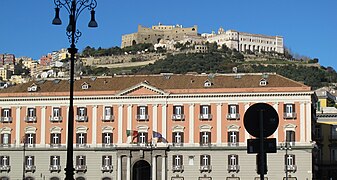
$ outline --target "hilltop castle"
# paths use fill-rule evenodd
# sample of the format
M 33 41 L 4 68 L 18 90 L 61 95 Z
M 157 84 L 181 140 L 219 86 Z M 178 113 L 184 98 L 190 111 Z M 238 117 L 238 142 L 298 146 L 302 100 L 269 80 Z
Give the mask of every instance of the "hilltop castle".
M 156 44 L 161 42 L 161 40 L 167 41 L 182 42 L 190 41 L 191 43 L 198 44 L 203 44 L 207 42 L 216 42 L 220 48 L 224 44 L 231 49 L 236 49 L 243 52 L 248 50 L 261 52 L 262 51 L 269 52 L 273 52 L 284 53 L 284 45 L 282 36 L 271 36 L 241 32 L 233 30 L 229 30 L 225 31 L 224 29 L 220 27 L 217 33 L 213 32 L 209 33 L 198 34 L 196 24 L 192 27 L 184 28 L 180 25 L 171 26 L 160 24 L 156 26 L 152 26 L 152 28 L 143 27 L 142 25 L 138 25 L 138 32 L 130 34 L 123 35 L 121 47 L 123 48 L 129 46 L 141 43 L 149 43 Z

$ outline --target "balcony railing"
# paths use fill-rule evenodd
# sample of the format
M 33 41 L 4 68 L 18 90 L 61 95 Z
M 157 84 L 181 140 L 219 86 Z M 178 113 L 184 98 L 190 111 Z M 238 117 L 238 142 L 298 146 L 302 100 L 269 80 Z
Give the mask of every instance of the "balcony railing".
M 113 170 L 113 166 L 111 165 L 105 165 L 101 166 L 101 171 L 104 172 L 112 172 Z
M 12 117 L 1 117 L 0 120 L 0 122 L 4 122 L 2 123 L 6 122 L 11 123 L 12 121 Z
M 7 165 L 1 165 L 0 168 L 0 172 L 5 171 L 9 172 L 11 168 L 11 166 Z
M 88 120 L 88 116 L 76 115 L 76 121 L 81 122 L 87 122 Z
M 85 143 L 82 144 L 78 143 L 77 142 L 76 147 L 82 148 L 86 148 L 90 146 Z
M 228 171 L 231 172 L 238 172 L 240 170 L 240 166 L 238 165 L 228 165 Z
M 212 119 L 212 115 L 210 114 L 200 114 L 199 117 L 200 120 L 211 120 Z
M 149 115 L 142 115 L 138 114 L 137 116 L 136 114 L 136 119 L 139 121 L 148 121 L 149 119 Z
M 291 172 L 295 172 L 297 170 L 297 166 L 295 165 L 285 165 L 285 171 Z
M 60 122 L 64 119 L 60 116 L 50 116 L 50 121 L 53 122 Z
M 79 172 L 83 172 L 87 170 L 87 166 L 85 165 L 76 165 L 75 167 L 75 171 Z
M 173 146 L 179 147 L 183 146 L 183 143 L 179 142 L 173 142 Z
M 200 167 L 200 171 L 208 171 L 208 172 L 212 170 L 212 166 L 210 165 L 201 165 Z
M 59 165 L 50 165 L 49 170 L 52 172 L 57 172 L 61 171 L 61 166 Z
M 101 118 L 103 122 L 104 121 L 105 122 L 114 121 L 114 115 L 106 115 Z
M 36 166 L 34 165 L 25 165 L 25 171 L 28 172 L 35 172 L 36 168 Z
M 36 122 L 37 121 L 37 117 L 35 116 L 26 116 L 25 118 L 25 122 Z
M 239 143 L 237 142 L 228 142 L 228 146 L 235 147 L 235 146 L 239 146 Z
M 284 113 L 283 117 L 285 118 L 283 119 L 295 119 L 297 116 L 296 112 L 293 112 L 289 113 Z
M 55 143 L 57 144 L 50 144 L 50 147 L 55 148 L 60 148 L 61 146 L 61 144 L 59 143 Z
M 185 119 L 185 115 L 183 114 L 173 114 L 172 116 L 172 120 L 184 120 Z
M 240 114 L 236 113 L 231 113 L 233 114 L 227 114 L 227 119 L 230 120 L 236 120 L 240 119 Z
M 0 144 L 0 147 L 4 147 L 5 148 L 13 146 L 10 144 L 4 143 L 6 144 Z
M 103 142 L 102 147 L 109 148 L 114 146 L 113 143 L 104 143 Z
M 173 165 L 172 170 L 174 172 L 182 172 L 184 170 L 184 166 L 182 165 Z

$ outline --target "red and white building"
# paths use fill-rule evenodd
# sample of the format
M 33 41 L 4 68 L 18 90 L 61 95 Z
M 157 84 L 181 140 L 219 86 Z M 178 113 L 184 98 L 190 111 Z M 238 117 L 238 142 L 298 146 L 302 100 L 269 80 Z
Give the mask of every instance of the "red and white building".
M 252 179 L 259 177 L 256 173 L 256 155 L 247 153 L 247 139 L 252 138 L 244 128 L 243 119 L 246 110 L 255 103 L 267 103 L 274 107 L 279 117 L 279 125 L 275 133 L 271 136 L 277 139 L 278 153 L 268 154 L 268 174 L 264 176 L 270 179 L 279 179 L 288 174 L 290 179 L 312 179 L 312 127 L 316 97 L 311 88 L 302 84 L 276 74 L 253 74 L 194 74 L 178 75 L 170 74 L 82 78 L 75 80 L 74 106 L 75 110 L 74 135 L 74 166 L 76 179 L 97 179 L 136 180 L 141 179 L 166 180 L 197 179 L 202 180 L 217 179 L 238 180 Z M 28 179 L 65 179 L 64 171 L 66 160 L 67 125 L 69 97 L 69 81 L 56 79 L 51 81 L 40 81 L 27 83 L 0 90 L 0 136 L 0 179 L 19 179 L 24 176 Z M 291 145 L 291 149 L 281 150 L 282 145 L 286 142 Z

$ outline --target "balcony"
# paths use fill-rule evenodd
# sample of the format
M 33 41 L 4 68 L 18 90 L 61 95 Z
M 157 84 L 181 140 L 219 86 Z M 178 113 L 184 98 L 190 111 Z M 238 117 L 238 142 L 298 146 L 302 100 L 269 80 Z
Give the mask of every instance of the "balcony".
M 228 165 L 228 172 L 238 172 L 240 170 L 240 166 L 238 165 Z
M 85 172 L 87 170 L 87 166 L 85 165 L 76 165 L 75 167 L 75 171 L 78 172 Z
M 149 115 L 141 115 L 140 114 L 136 115 L 137 122 L 138 121 L 148 121 L 149 119 Z
M 59 143 L 55 144 L 50 144 L 50 147 L 53 148 L 60 148 L 61 146 L 61 144 Z
M 291 112 L 289 113 L 284 113 L 283 115 L 284 119 L 296 119 L 297 115 L 296 112 Z
M 7 165 L 1 165 L 0 168 L 0 172 L 6 171 L 9 172 L 11 168 L 11 166 Z
M 173 165 L 172 170 L 174 172 L 182 172 L 184 170 L 184 166 L 182 165 Z
M 200 146 L 207 147 L 211 146 L 211 143 L 205 142 L 201 143 L 200 142 Z
M 295 172 L 297 170 L 297 166 L 295 165 L 285 165 L 285 171 L 291 172 Z
M 53 172 L 57 172 L 61 171 L 61 166 L 59 165 L 50 165 L 49 168 L 50 171 Z
M 103 122 L 107 122 L 114 121 L 114 115 L 106 115 L 101 118 Z
M 104 165 L 101 167 L 101 171 L 104 172 L 112 172 L 113 170 L 113 166 L 111 165 Z
M 178 147 L 184 146 L 183 145 L 183 143 L 179 142 L 173 142 L 173 146 Z
M 88 116 L 83 116 L 85 115 L 81 116 L 83 115 L 76 115 L 76 121 L 79 122 L 87 122 L 88 120 Z
M 0 147 L 5 147 L 3 148 L 11 147 L 11 144 L 5 143 L 4 144 L 0 144 Z
M 37 117 L 35 116 L 26 116 L 25 118 L 25 122 L 36 122 L 37 121 Z
M 36 168 L 36 166 L 34 165 L 25 165 L 25 171 L 28 172 L 35 172 Z
M 179 121 L 180 120 L 184 120 L 185 119 L 185 115 L 183 114 L 173 114 L 172 116 L 172 120 Z
M 212 115 L 210 114 L 200 114 L 199 117 L 200 120 L 211 120 L 212 119 Z
M 86 144 L 87 143 L 79 144 L 77 142 L 76 147 L 83 148 L 88 148 L 90 146 Z
M 50 116 L 50 121 L 53 122 L 60 122 L 64 119 L 60 116 Z
M 110 148 L 114 146 L 113 145 L 112 143 L 104 143 L 103 142 L 102 147 L 106 148 Z
M 5 123 L 11 123 L 12 121 L 12 117 L 1 117 L 0 120 L 0 122 Z
M 240 114 L 236 113 L 232 113 L 234 114 L 227 114 L 227 120 L 236 120 L 240 119 Z
M 210 172 L 212 170 L 212 166 L 210 165 L 201 165 L 200 167 L 200 171 L 203 172 Z
M 237 142 L 228 142 L 228 146 L 233 147 L 239 146 L 239 143 Z

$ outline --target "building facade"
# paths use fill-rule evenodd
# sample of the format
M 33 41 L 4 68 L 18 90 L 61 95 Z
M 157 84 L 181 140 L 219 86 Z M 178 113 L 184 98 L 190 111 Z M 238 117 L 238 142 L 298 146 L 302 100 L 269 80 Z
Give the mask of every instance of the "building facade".
M 165 180 L 197 179 L 202 180 L 245 180 L 258 178 L 256 171 L 256 154 L 247 154 L 247 139 L 252 138 L 245 130 L 243 120 L 245 111 L 252 105 L 259 102 L 267 103 L 274 107 L 279 117 L 279 125 L 275 133 L 271 136 L 277 139 L 278 152 L 267 155 L 268 170 L 267 179 L 279 179 L 288 174 L 289 179 L 312 179 L 312 153 L 313 145 L 311 137 L 313 107 L 316 96 L 309 87 L 275 74 L 196 74 L 176 75 L 167 73 L 158 75 L 101 77 L 82 78 L 75 81 L 74 106 L 75 110 L 74 135 L 74 166 L 76 179 L 99 179 L 136 180 L 140 179 Z M 67 120 L 69 97 L 69 81 L 56 79 L 52 81 L 42 81 L 26 83 L 0 90 L 1 115 L 0 130 L 0 178 L 15 179 L 64 179 L 64 170 L 66 162 Z M 280 150 L 282 143 L 289 143 L 293 147 L 288 151 Z
M 192 27 L 185 28 L 180 25 L 174 25 L 176 26 L 168 25 L 163 25 L 159 23 L 159 25 L 153 26 L 151 28 L 145 27 L 141 25 L 138 25 L 138 31 L 135 33 L 123 35 L 122 38 L 121 48 L 122 48 L 142 43 L 149 43 L 156 44 L 160 42 L 160 40 L 170 40 L 179 41 L 183 40 L 186 36 L 197 36 L 197 27 L 196 25 Z
M 223 28 L 219 28 L 218 33 L 204 34 L 203 35 L 207 40 L 209 42 L 216 42 L 220 47 L 225 44 L 228 48 L 232 49 L 236 49 L 242 52 L 248 51 L 249 50 L 253 52 L 257 51 L 258 52 L 275 52 L 283 54 L 284 52 L 284 48 L 283 37 L 279 36 L 271 36 L 241 32 L 233 30 L 229 30 L 225 31 Z

